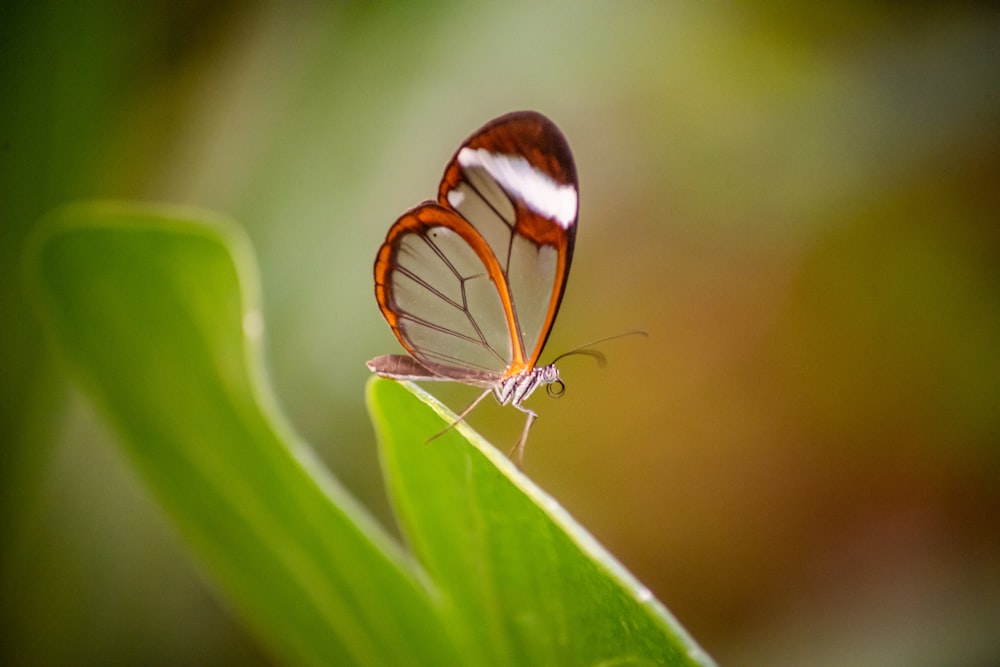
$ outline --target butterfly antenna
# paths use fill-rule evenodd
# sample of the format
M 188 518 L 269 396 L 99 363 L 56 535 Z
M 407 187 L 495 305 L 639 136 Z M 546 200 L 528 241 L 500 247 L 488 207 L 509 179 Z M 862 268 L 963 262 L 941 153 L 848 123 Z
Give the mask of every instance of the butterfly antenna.
M 593 346 L 616 339 L 634 335 L 649 336 L 646 331 L 637 329 L 595 340 L 572 349 L 559 355 L 549 363 L 554 363 L 562 358 L 576 354 L 586 355 L 593 357 L 601 368 L 605 367 L 607 362 L 606 357 L 602 352 L 590 348 Z

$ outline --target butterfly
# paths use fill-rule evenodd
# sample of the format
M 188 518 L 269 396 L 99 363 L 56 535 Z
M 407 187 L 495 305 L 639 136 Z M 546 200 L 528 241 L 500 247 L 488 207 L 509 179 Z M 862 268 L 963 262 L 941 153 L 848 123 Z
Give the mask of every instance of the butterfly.
M 578 209 L 578 181 L 573 157 L 565 137 L 552 121 L 535 111 L 522 111 L 503 115 L 485 124 L 464 141 L 447 165 L 439 187 L 437 201 L 427 201 L 404 213 L 390 228 L 374 263 L 375 293 L 380 310 L 408 355 L 387 354 L 368 361 L 367 367 L 379 376 L 402 380 L 454 381 L 486 389 L 458 418 L 458 422 L 491 392 L 501 405 L 509 404 L 526 414 L 525 428 L 509 455 L 520 467 L 527 435 L 538 414 L 522 404 L 540 385 L 555 397 L 565 390 L 555 364 L 537 365 L 561 304 L 573 255 Z

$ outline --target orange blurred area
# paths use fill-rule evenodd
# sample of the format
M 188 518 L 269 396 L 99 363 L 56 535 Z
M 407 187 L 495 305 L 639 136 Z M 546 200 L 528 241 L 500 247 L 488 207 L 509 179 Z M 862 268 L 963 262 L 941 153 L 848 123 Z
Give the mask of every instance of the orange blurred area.
M 43 344 L 19 281 L 22 242 L 41 213 L 70 199 L 120 197 L 199 205 L 229 214 L 246 226 L 262 265 L 269 372 L 290 420 L 342 481 L 385 522 L 391 523 L 362 397 L 367 358 L 400 350 L 373 301 L 371 266 L 386 230 L 402 211 L 434 195 L 446 161 L 464 137 L 490 118 L 518 108 L 538 109 L 558 123 L 573 147 L 580 175 L 581 213 L 572 276 L 543 361 L 588 341 L 641 327 L 650 335 L 606 342 L 607 369 L 579 356 L 559 362 L 568 392 L 558 402 L 539 393 L 529 403 L 540 415 L 527 448 L 525 469 L 655 593 L 720 664 L 903 665 L 1000 663 L 1000 239 L 1000 15 L 989 7 L 884 4 L 741 10 L 684 3 L 452 3 L 423 7 L 295 3 L 278 6 L 160 2 L 142 8 L 110 0 L 68 6 L 40 2 L 10 8 L 2 24 L 0 186 L 2 507 L 4 614 L 9 633 L 0 660 L 8 664 L 265 663 L 264 652 L 227 612 L 115 448 L 113 434 L 61 375 Z M 521 413 L 484 404 L 469 421 L 504 449 L 522 428 Z M 431 390 L 459 409 L 475 391 L 435 385 Z

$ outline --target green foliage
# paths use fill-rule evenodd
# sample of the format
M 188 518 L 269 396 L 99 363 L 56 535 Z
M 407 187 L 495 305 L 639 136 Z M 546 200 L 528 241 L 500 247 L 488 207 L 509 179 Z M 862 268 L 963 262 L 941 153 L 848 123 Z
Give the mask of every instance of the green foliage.
M 449 627 L 456 629 L 463 656 L 475 657 L 477 664 L 615 664 L 704 664 L 710 661 L 644 587 L 639 583 L 551 498 L 516 469 L 507 457 L 462 424 L 430 443 L 426 440 L 454 421 L 454 415 L 413 385 L 377 379 L 369 385 L 369 400 L 380 437 L 381 454 L 397 516 L 416 555 L 440 593 L 441 612 Z
M 296 440 L 273 405 L 260 363 L 261 320 L 254 263 L 245 239 L 232 223 L 187 210 L 92 203 L 63 208 L 49 216 L 35 240 L 28 266 L 35 297 L 50 337 L 72 373 L 119 431 L 126 454 L 226 598 L 283 662 L 319 664 L 679 664 L 711 663 L 657 601 L 556 504 L 491 447 L 461 425 L 428 445 L 425 441 L 454 417 L 417 388 L 379 379 L 369 383 L 369 404 L 376 424 L 389 491 L 414 556 L 408 557 Z

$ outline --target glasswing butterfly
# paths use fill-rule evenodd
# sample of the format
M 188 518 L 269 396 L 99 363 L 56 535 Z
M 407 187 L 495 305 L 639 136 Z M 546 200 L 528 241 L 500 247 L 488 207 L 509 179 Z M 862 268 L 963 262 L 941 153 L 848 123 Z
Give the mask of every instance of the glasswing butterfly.
M 437 201 L 428 201 L 404 213 L 391 227 L 374 263 L 375 293 L 380 310 L 408 355 L 385 354 L 366 363 L 369 369 L 382 377 L 421 381 L 455 381 L 486 389 L 459 417 L 459 421 L 491 392 L 502 406 L 509 403 L 527 415 L 523 432 L 509 455 L 520 467 L 527 435 L 538 414 L 521 404 L 541 385 L 556 397 L 564 388 L 555 364 L 536 366 L 558 312 L 572 260 L 577 221 L 578 191 L 576 168 L 567 140 L 553 122 L 535 111 L 520 111 L 497 117 L 472 134 L 449 161 L 439 187 Z

